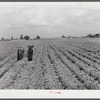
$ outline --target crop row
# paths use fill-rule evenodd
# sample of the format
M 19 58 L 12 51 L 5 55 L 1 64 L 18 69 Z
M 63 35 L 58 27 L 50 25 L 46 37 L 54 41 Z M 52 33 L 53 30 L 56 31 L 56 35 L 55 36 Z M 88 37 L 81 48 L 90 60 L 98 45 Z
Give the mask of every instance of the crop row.
M 67 54 L 62 52 L 63 51 L 59 51 L 56 47 L 53 46 L 52 48 L 53 48 L 55 52 L 62 61 L 69 69 L 69 70 L 75 74 L 75 78 L 76 76 L 77 78 L 80 82 L 84 83 L 87 89 L 94 89 L 92 88 L 97 89 L 99 88 L 99 86 L 98 82 L 94 82 L 96 81 L 85 72 L 84 71 L 79 69 L 79 68 L 75 63 L 70 54 L 69 56 L 67 52 Z M 64 59 L 64 55 L 65 55 L 67 59 Z M 61 52 L 64 54 L 63 56 L 61 53 Z
M 69 52 L 69 50 L 65 51 L 66 50 L 62 51 L 64 50 L 61 51 L 66 55 L 69 56 L 72 61 L 73 62 L 80 68 L 78 69 L 84 70 L 87 74 L 88 72 L 89 76 L 91 76 L 100 83 L 100 72 L 92 66 L 90 64 L 89 66 L 84 63 L 83 62 L 81 58 L 78 58 L 80 57 L 75 54 L 77 53 L 74 53 L 74 52 L 70 50 Z
M 64 51 L 65 50 L 66 50 L 73 56 L 74 56 L 85 64 L 89 65 L 87 66 L 92 66 L 96 69 L 100 70 L 99 64 L 100 60 L 99 62 L 96 58 L 95 60 L 94 58 L 89 56 L 84 53 L 82 53 L 82 51 L 77 50 L 79 49 L 74 49 L 76 48 L 68 45 L 66 47 L 62 47 Z M 59 46 L 59 48 L 60 48 L 60 47 Z M 97 64 L 97 62 L 98 62 L 98 63 Z
M 50 60 L 51 58 L 52 62 L 55 66 L 54 66 L 56 71 L 57 71 L 59 78 L 65 90 L 66 89 L 85 89 L 84 83 L 83 85 L 79 80 L 78 82 L 77 78 L 74 78 L 76 77 L 72 74 L 74 73 L 71 73 L 69 69 L 64 65 L 57 55 L 55 55 L 54 51 L 51 49 L 49 49 L 49 54 L 50 52 L 49 56 L 50 54 Z

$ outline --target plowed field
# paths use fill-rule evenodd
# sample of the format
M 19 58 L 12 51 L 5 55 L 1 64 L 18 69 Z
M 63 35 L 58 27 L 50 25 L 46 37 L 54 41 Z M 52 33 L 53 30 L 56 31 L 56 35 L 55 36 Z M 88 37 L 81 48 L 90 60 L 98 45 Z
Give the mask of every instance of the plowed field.
M 64 90 L 62 89 L 71 90 L 81 90 L 94 89 L 92 90 L 100 89 L 100 44 L 96 42 L 88 41 L 88 39 L 42 39 L 40 40 L 34 40 L 26 41 L 24 40 L 20 41 L 16 41 L 0 42 L 0 89 L 36 89 L 38 90 L 43 89 L 47 90 L 52 89 L 57 89 Z M 17 46 L 21 46 L 25 48 L 25 50 L 27 50 L 27 45 L 35 45 L 36 50 L 33 55 L 33 61 L 27 61 L 26 52 L 23 59 L 19 61 L 17 61 Z

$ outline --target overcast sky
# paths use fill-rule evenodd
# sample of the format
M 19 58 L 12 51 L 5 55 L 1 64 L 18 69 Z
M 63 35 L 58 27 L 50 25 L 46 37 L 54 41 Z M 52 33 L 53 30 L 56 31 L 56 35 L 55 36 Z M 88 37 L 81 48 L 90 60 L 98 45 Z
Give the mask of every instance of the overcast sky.
M 90 33 L 94 34 L 95 33 L 100 33 L 100 2 L 36 2 L 14 2 L 16 3 L 10 2 L 0 2 L 0 37 L 10 38 L 11 36 L 18 37 L 21 35 L 19 34 L 28 35 L 29 35 L 34 38 L 36 35 L 40 35 L 42 37 L 59 37 L 62 35 L 69 36 L 80 36 L 85 35 Z

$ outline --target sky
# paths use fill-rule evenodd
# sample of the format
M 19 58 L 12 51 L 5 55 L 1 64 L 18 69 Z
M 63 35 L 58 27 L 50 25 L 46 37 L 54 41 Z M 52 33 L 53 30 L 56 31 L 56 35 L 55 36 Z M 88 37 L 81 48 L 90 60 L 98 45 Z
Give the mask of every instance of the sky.
M 84 36 L 91 33 L 91 34 L 100 33 L 100 2 L 0 2 L 0 38 L 5 37 L 5 38 L 9 38 L 12 36 L 16 38 L 19 38 L 22 33 L 25 37 L 25 35 L 29 35 L 31 38 L 35 38 L 37 34 L 43 38 L 46 38 L 51 37 L 49 38 L 56 37 L 61 37 L 62 35 L 69 36 Z

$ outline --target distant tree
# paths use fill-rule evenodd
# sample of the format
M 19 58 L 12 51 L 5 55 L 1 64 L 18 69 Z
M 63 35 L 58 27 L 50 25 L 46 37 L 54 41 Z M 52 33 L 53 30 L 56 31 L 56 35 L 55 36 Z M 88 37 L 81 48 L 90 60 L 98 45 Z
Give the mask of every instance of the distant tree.
M 31 38 L 27 35 L 25 36 L 24 37 L 25 40 L 29 40 Z
M 40 39 L 40 36 L 37 35 L 36 39 Z
M 21 33 L 20 39 L 24 39 L 22 34 Z
M 66 36 L 62 35 L 62 38 L 66 38 Z
M 100 37 L 100 36 L 99 32 L 98 34 L 95 34 L 95 37 Z
M 64 38 L 64 35 L 62 35 L 62 38 Z
M 91 34 L 89 34 L 85 37 L 89 37 L 92 38 L 94 36 Z
M 1 40 L 5 40 L 3 36 L 1 39 Z
M 12 35 L 11 38 L 12 41 L 14 39 Z

